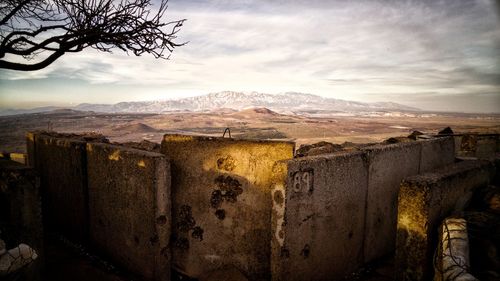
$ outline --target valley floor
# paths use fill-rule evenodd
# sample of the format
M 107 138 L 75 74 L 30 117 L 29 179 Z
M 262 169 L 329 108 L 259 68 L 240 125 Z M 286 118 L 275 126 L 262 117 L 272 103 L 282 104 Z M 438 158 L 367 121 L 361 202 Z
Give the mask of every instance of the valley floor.
M 159 143 L 165 133 L 172 133 L 216 136 L 222 136 L 225 128 L 230 128 L 232 137 L 256 139 L 278 139 L 295 141 L 298 145 L 315 143 L 321 141 L 340 143 L 346 142 L 361 143 L 380 142 L 390 137 L 405 136 L 416 130 L 429 134 L 435 134 L 440 130 L 449 126 L 456 133 L 474 132 L 479 133 L 500 133 L 500 115 L 453 114 L 449 113 L 435 114 L 374 113 L 354 114 L 297 114 L 289 115 L 279 114 L 269 110 L 251 109 L 238 112 L 219 112 L 197 113 L 192 112 L 160 114 L 116 114 L 66 110 L 58 110 L 44 113 L 26 114 L 0 117 L 0 152 L 25 152 L 25 132 L 36 130 L 53 130 L 59 132 L 71 132 L 75 133 L 92 132 L 104 134 L 113 142 L 122 142 L 148 140 Z

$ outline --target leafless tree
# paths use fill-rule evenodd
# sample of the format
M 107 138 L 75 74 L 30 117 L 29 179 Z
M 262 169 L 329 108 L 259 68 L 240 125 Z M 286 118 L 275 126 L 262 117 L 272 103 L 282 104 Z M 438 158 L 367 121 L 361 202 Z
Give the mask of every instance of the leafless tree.
M 66 53 L 73 52 L 79 52 L 88 47 L 110 53 L 114 48 L 118 48 L 128 53 L 132 53 L 137 56 L 147 53 L 151 54 L 156 58 L 168 58 L 173 49 L 184 44 L 175 42 L 177 33 L 185 20 L 165 21 L 164 16 L 167 9 L 167 0 L 161 0 L 158 6 L 153 6 L 151 0 L 0 0 L 0 68 L 24 71 L 38 70 L 46 67 Z

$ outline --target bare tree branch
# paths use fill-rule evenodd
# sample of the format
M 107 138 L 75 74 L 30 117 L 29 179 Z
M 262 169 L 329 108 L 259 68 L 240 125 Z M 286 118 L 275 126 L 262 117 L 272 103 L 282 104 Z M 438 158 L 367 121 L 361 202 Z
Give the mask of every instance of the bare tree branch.
M 38 70 L 48 66 L 67 52 L 78 52 L 88 47 L 105 52 L 110 52 L 114 47 L 126 52 L 130 52 L 137 56 L 147 53 L 152 55 L 156 58 L 168 58 L 165 53 L 170 54 L 175 48 L 186 44 L 175 42 L 177 35 L 185 20 L 164 21 L 164 17 L 167 7 L 167 0 L 162 0 L 156 11 L 153 10 L 152 0 L 6 0 L 0 7 L 0 68 L 27 71 Z M 44 52 L 48 55 L 41 56 Z M 31 62 L 36 59 L 40 61 Z

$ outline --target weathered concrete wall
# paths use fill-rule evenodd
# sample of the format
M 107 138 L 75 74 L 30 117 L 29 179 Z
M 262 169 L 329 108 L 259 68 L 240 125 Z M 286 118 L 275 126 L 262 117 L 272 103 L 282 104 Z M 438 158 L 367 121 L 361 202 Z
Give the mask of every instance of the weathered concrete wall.
M 35 162 L 34 164 L 35 158 L 35 137 L 36 133 L 34 132 L 28 132 L 26 135 L 27 156 L 26 161 L 26 165 L 30 167 L 35 168 Z
M 28 161 L 29 165 L 33 165 L 40 176 L 41 184 L 41 190 L 44 213 L 44 219 L 48 227 L 61 232 L 70 238 L 79 242 L 85 242 L 87 237 L 87 190 L 85 141 L 74 138 L 56 137 L 41 133 L 28 135 Z
M 423 140 L 419 141 L 422 146 L 420 166 L 419 173 L 424 173 L 435 169 L 441 167 L 454 163 L 455 159 L 455 142 L 453 137 L 440 137 L 435 139 Z
M 102 253 L 129 270 L 142 276 L 149 280 L 170 280 L 170 260 L 171 256 L 169 245 L 171 221 L 170 180 L 170 168 L 166 157 L 162 154 L 113 145 L 97 143 L 87 143 L 89 207 L 90 243 Z
M 366 199 L 367 194 L 368 172 L 366 158 L 363 152 L 346 152 L 334 154 L 296 159 L 288 162 L 284 175 L 288 175 L 284 196 L 278 187 L 274 192 L 273 225 L 274 229 L 272 246 L 273 256 L 273 280 L 333 280 L 340 279 L 358 268 L 363 262 L 363 247 Z
M 480 159 L 486 159 L 491 160 L 495 159 L 500 152 L 500 134 L 465 134 L 454 136 L 457 144 L 456 156 L 464 157 L 476 157 Z
M 368 177 L 368 189 L 367 196 L 365 236 L 364 243 L 364 256 L 365 262 L 369 262 L 384 256 L 392 252 L 395 247 L 397 216 L 398 193 L 400 184 L 403 179 L 409 176 L 418 174 L 421 158 L 421 142 L 411 142 L 386 145 L 379 145 L 363 149 L 367 156 L 369 164 Z
M 31 169 L 25 166 L 10 160 L 0 159 L 0 238 L 6 242 L 8 248 L 12 248 L 21 243 L 27 244 L 35 250 L 39 258 L 26 270 L 24 270 L 23 278 L 18 280 L 40 280 L 41 273 L 44 255 L 41 204 L 41 200 L 39 190 L 39 179 L 35 172 Z
M 402 183 L 399 195 L 398 210 L 396 261 L 396 280 L 431 280 L 432 272 L 433 251 L 437 243 L 437 227 L 444 218 L 455 212 L 463 209 L 476 188 L 487 185 L 495 172 L 490 162 L 476 161 L 462 161 L 432 172 L 408 178 Z
M 233 267 L 240 271 L 250 280 L 270 280 L 270 254 L 271 228 L 270 224 L 272 207 L 273 169 L 278 161 L 293 158 L 294 144 L 285 142 L 259 141 L 173 135 L 165 135 L 162 145 L 162 151 L 171 159 L 172 169 L 173 235 L 173 264 L 175 269 L 191 277 L 202 278 L 211 272 L 229 267 Z
M 477 139 L 476 149 L 475 156 L 476 157 L 480 159 L 494 159 L 496 155 L 496 153 L 500 152 L 500 139 L 499 135 L 492 135 L 490 136 L 479 136 Z

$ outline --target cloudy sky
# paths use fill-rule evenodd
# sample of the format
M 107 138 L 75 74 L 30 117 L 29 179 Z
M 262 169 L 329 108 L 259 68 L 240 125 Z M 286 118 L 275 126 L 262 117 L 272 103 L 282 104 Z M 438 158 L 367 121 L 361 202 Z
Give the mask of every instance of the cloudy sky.
M 456 0 L 402 1 L 252 0 L 235 1 L 227 0 L 170 0 L 166 19 L 188 19 L 179 34 L 178 42 L 189 41 L 184 47 L 176 49 L 169 60 L 156 60 L 149 56 L 133 57 L 116 50 L 113 54 L 99 53 L 93 50 L 66 55 L 47 68 L 37 72 L 19 72 L 0 70 L 0 108 L 15 108 L 51 105 L 69 106 L 84 102 L 101 103 L 113 103 L 123 101 L 179 98 L 226 90 L 277 93 L 290 91 L 310 93 L 328 97 L 359 101 L 391 101 L 430 110 L 476 112 L 500 112 L 500 8 L 495 0 L 460 1 Z

